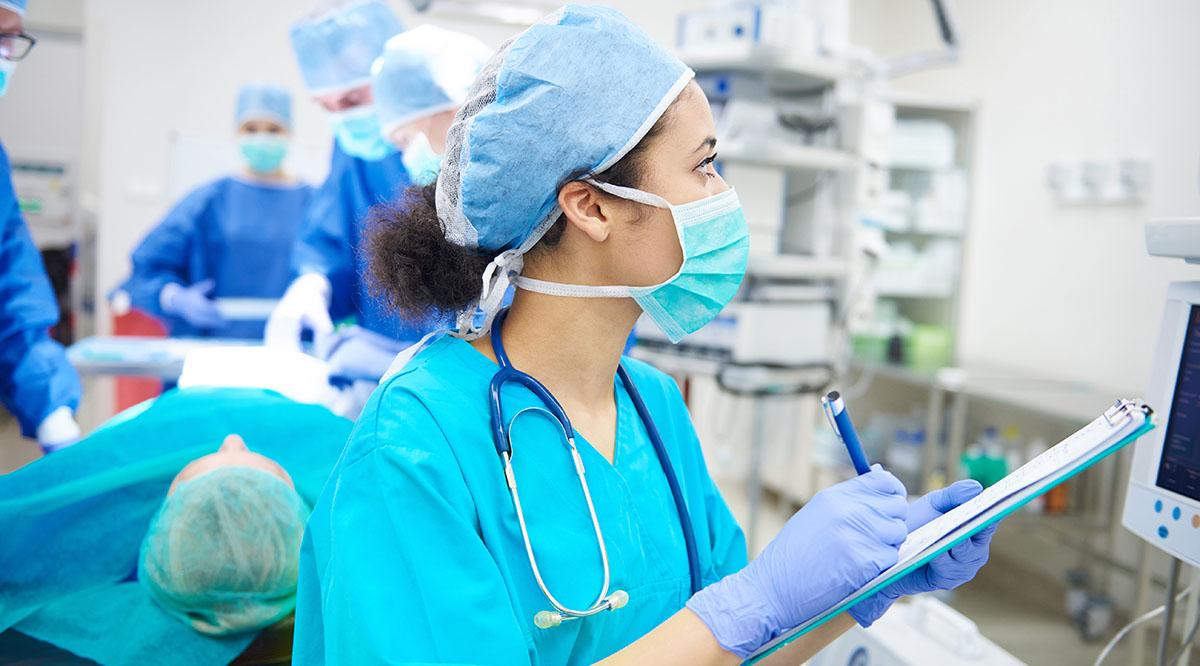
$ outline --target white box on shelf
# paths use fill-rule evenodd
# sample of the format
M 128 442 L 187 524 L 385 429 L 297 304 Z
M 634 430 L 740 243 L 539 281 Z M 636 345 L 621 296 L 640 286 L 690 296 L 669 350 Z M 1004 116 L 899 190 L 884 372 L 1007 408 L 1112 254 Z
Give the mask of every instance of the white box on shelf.
M 781 365 L 799 365 L 826 362 L 828 358 L 831 313 L 828 302 L 817 301 L 805 303 L 735 303 L 730 309 L 735 320 L 737 333 L 733 341 L 732 356 L 734 361 L 742 363 L 769 363 Z
M 953 128 L 941 121 L 920 119 L 900 119 L 895 122 L 890 142 L 890 158 L 892 167 L 905 167 L 934 170 L 952 168 L 955 162 L 956 142 Z
M 678 16 L 677 47 L 683 54 L 702 53 L 707 56 L 743 54 L 750 47 L 761 53 L 769 52 L 782 56 L 811 56 L 817 52 L 818 26 L 810 15 L 778 2 L 764 2 L 741 4 L 683 12 Z

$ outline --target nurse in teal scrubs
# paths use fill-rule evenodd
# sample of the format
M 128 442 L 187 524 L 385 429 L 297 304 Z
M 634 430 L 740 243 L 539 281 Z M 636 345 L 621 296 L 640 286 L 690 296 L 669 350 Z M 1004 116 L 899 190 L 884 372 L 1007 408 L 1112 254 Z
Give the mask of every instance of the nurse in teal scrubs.
M 401 204 L 379 213 L 365 249 L 373 283 L 400 312 L 457 315 L 457 331 L 430 338 L 412 358 L 399 357 L 367 405 L 311 517 L 302 547 L 293 659 L 299 664 L 417 663 L 560 664 L 731 664 L 843 598 L 892 564 L 908 532 L 979 492 L 978 484 L 964 481 L 909 503 L 903 485 L 882 468 L 822 491 L 793 516 L 764 552 L 748 563 L 745 540 L 709 474 L 682 396 L 669 376 L 620 354 L 634 323 L 643 313 L 675 340 L 705 325 L 734 297 L 745 270 L 749 237 L 737 196 L 714 170 L 716 136 L 707 101 L 687 68 L 617 12 L 601 7 L 566 6 L 506 43 L 482 70 L 454 121 L 437 182 L 408 190 Z M 900 596 L 956 586 L 970 579 L 987 558 L 989 534 L 982 534 L 934 560 L 785 648 L 788 661 L 799 664 L 855 623 L 870 625 Z M 537 379 L 569 417 L 579 457 L 576 461 L 547 397 L 513 381 L 490 393 L 505 352 L 510 366 Z M 495 436 L 491 411 L 497 398 L 511 444 L 511 471 Z M 593 614 L 544 622 L 556 604 Z M 495 318 L 508 285 L 518 287 L 510 309 Z M 654 430 L 666 455 L 656 453 Z

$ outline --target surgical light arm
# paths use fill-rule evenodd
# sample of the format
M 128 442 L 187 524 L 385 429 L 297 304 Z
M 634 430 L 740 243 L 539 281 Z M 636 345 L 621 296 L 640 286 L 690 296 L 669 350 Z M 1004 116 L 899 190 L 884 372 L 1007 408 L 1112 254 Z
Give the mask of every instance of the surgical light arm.
M 932 68 L 956 63 L 959 59 L 961 43 L 954 20 L 945 0 L 931 0 L 943 48 L 893 57 L 885 61 L 885 73 L 888 78 L 896 78 Z

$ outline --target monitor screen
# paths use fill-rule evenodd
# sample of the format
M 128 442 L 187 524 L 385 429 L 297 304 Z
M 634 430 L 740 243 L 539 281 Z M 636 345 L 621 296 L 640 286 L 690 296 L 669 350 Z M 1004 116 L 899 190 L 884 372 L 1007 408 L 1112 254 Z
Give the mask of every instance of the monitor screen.
M 1156 484 L 1163 489 L 1200 501 L 1200 306 L 1193 305 L 1190 309 L 1187 330 L 1180 359 Z

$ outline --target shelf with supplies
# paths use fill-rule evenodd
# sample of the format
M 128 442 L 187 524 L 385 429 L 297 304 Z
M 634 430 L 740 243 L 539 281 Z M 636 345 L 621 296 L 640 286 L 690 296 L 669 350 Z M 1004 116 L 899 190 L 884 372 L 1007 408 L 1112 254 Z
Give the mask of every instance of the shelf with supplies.
M 849 171 L 858 167 L 858 159 L 851 153 L 841 150 L 830 148 L 782 143 L 766 144 L 731 141 L 723 141 L 718 146 L 718 160 L 734 163 L 742 163 L 806 171 Z
M 1128 392 L 1097 387 L 1081 382 L 1066 381 L 997 369 L 981 368 L 943 368 L 938 370 L 913 368 L 897 364 L 856 360 L 850 365 L 854 370 L 928 389 L 935 389 L 962 395 L 972 399 L 987 401 L 1063 422 L 1069 425 L 1082 425 L 1093 419 L 1096 413 L 1112 403 L 1117 397 Z
M 800 255 L 779 254 L 775 255 L 760 255 L 750 254 L 747 267 L 747 275 L 752 278 L 770 278 L 783 280 L 800 279 L 830 279 L 844 277 L 848 270 L 848 263 L 840 257 L 825 258 Z
M 885 235 L 897 237 L 926 238 L 933 239 L 933 238 L 962 239 L 962 231 L 946 229 L 945 230 L 929 229 L 903 228 L 883 228 Z
M 678 55 L 697 73 L 723 73 L 744 74 L 764 77 L 772 89 L 783 92 L 803 92 L 821 89 L 853 75 L 854 68 L 851 62 L 819 55 L 782 57 L 773 51 L 760 47 L 749 47 L 717 54 L 683 51 Z
M 879 350 L 900 336 L 900 346 L 921 358 L 919 364 L 935 367 L 952 366 L 957 362 L 957 332 L 963 259 L 970 232 L 974 104 L 968 100 L 938 98 L 892 90 L 881 97 L 892 106 L 893 124 L 886 163 L 887 191 L 866 214 L 864 226 L 874 232 L 885 248 L 872 272 L 877 304 L 871 320 L 856 330 L 854 344 L 862 361 L 881 362 Z
M 901 299 L 932 300 L 941 300 L 953 298 L 954 294 L 953 290 L 948 288 L 943 290 L 935 289 L 900 289 L 889 288 L 885 289 L 881 289 L 875 294 L 878 298 Z

